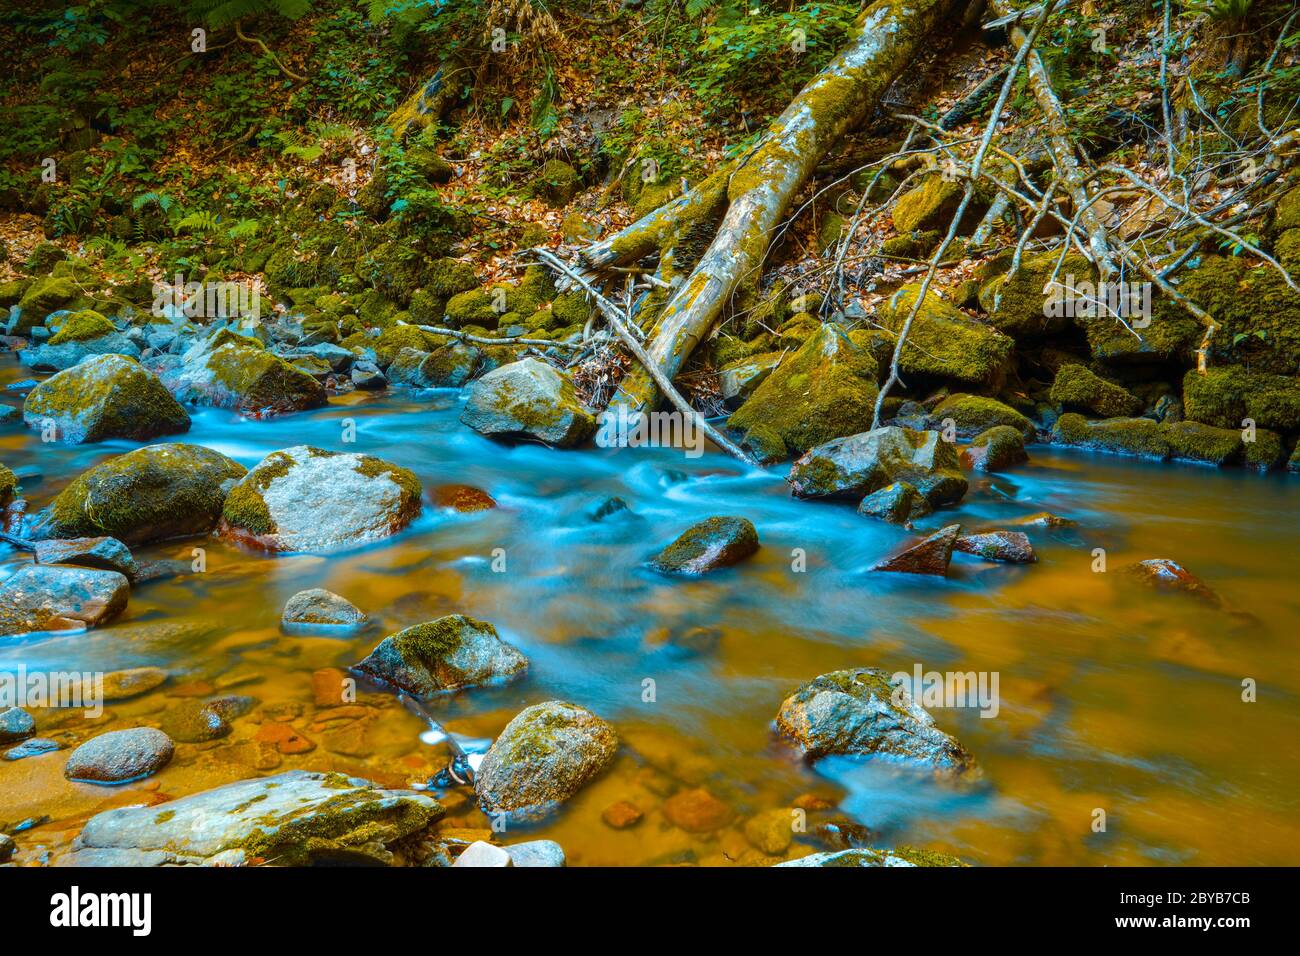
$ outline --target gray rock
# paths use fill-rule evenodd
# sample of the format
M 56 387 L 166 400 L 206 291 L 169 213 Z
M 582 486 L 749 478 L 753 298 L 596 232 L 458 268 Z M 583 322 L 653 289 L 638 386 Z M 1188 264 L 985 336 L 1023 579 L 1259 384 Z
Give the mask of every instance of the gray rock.
M 420 512 L 422 491 L 419 481 L 409 470 L 368 455 L 332 452 L 301 445 L 271 453 L 233 487 L 225 500 L 220 531 L 224 536 L 271 551 L 281 552 L 326 551 L 352 547 L 392 535 L 406 526 Z
M 536 840 L 505 847 L 514 867 L 560 868 L 566 866 L 566 859 L 563 849 L 558 843 L 548 840 Z
M 162 685 L 167 679 L 167 673 L 158 667 L 143 667 L 110 672 L 104 675 L 102 691 L 104 701 L 128 699 L 148 692 Z
M 992 531 L 983 533 L 958 537 L 954 545 L 955 550 L 974 555 L 989 561 L 1008 563 L 1032 563 L 1036 561 L 1036 555 L 1027 536 L 1023 532 Z
M 812 449 L 796 461 L 787 480 L 795 496 L 803 498 L 832 497 L 859 497 L 898 481 L 905 481 L 913 485 L 933 507 L 956 502 L 965 494 L 969 483 L 961 473 L 957 452 L 934 431 L 921 432 L 895 426 L 884 427 L 831 441 Z
M 367 615 L 344 598 L 325 589 L 316 588 L 299 592 L 291 597 L 286 604 L 282 614 L 282 624 L 289 626 L 321 625 L 342 628 L 356 628 L 368 622 Z
M 1001 471 L 1012 465 L 1028 461 L 1028 455 L 1025 450 L 1023 437 L 1017 429 L 1006 425 L 998 425 L 981 432 L 961 452 L 960 457 L 963 464 L 972 469 L 988 472 Z
M 863 498 L 858 507 L 858 513 L 865 516 L 879 518 L 893 524 L 909 526 L 916 520 L 932 513 L 932 509 L 926 500 L 912 484 L 900 480 L 875 491 Z
M 351 369 L 351 378 L 355 389 L 366 391 L 378 391 L 387 387 L 387 379 L 378 367 L 368 362 L 359 362 Z
M 140 570 L 131 552 L 123 543 L 112 537 L 100 536 L 85 538 L 63 539 L 52 539 L 37 542 L 34 554 L 36 563 L 46 565 L 70 565 L 118 572 L 134 582 L 138 579 Z
M 380 681 L 420 696 L 427 696 L 448 690 L 505 682 L 521 675 L 528 667 L 528 659 L 510 644 L 500 639 L 495 628 L 489 623 L 461 615 L 451 615 L 405 629 L 383 639 L 355 669 Z
M 973 767 L 973 759 L 963 746 L 936 726 L 933 719 L 912 697 L 905 686 L 892 684 L 888 673 L 880 669 L 860 668 L 827 673 L 802 686 L 782 704 L 775 723 L 779 732 L 794 742 L 810 759 L 830 755 L 859 755 L 887 758 L 948 774 L 961 773 Z
M 64 768 L 64 774 L 69 780 L 99 783 L 122 783 L 147 777 L 160 770 L 173 758 L 174 744 L 168 735 L 156 729 L 141 727 L 105 733 L 91 739 L 72 752 Z
M 128 336 L 115 331 L 86 340 L 56 344 L 44 343 L 21 352 L 19 356 L 21 363 L 34 371 L 49 372 L 59 372 L 76 366 L 93 356 L 117 355 L 135 359 L 141 356 L 141 347 Z
M 31 428 L 42 429 L 54 425 L 57 439 L 70 444 L 98 442 L 113 438 L 141 440 L 187 431 L 190 426 L 190 416 L 171 395 L 156 376 L 133 359 L 118 355 L 103 355 L 88 359 L 51 377 L 32 390 L 24 401 L 23 413 L 25 421 Z
M 391 865 L 409 863 L 402 850 L 405 841 L 420 838 L 445 812 L 433 797 L 406 791 L 386 791 L 365 780 L 336 774 L 293 771 L 270 777 L 245 780 L 151 807 L 128 807 L 99 813 L 85 825 L 64 865 L 79 866 L 169 865 L 245 865 L 259 861 L 289 866 L 346 862 L 381 863 Z
M 161 374 L 162 381 L 180 401 L 235 410 L 243 414 L 263 417 L 320 407 L 327 403 L 328 396 L 324 386 L 309 374 L 261 348 L 239 341 L 240 337 L 222 329 L 213 336 L 190 347 L 179 365 Z
M 755 554 L 759 547 L 758 535 L 752 523 L 746 519 L 735 517 L 712 517 L 694 525 L 661 551 L 651 562 L 652 567 L 662 572 L 694 575 L 735 564 Z
M 485 755 L 474 781 L 478 803 L 488 814 L 505 813 L 508 818 L 529 819 L 547 815 L 608 766 L 618 749 L 618 737 L 612 726 L 583 707 L 560 701 L 550 701 L 527 707 L 512 719 Z
M 18 707 L 9 707 L 0 711 L 0 743 L 7 743 L 19 741 L 32 735 L 35 731 L 35 723 L 33 718 L 24 710 Z
M 512 857 L 506 849 L 484 841 L 475 841 L 468 846 L 454 862 L 453 867 L 476 868 L 503 868 L 512 866 Z
M 59 750 L 61 746 L 57 741 L 49 739 L 32 737 L 5 752 L 4 759 L 10 761 L 14 761 L 30 757 L 38 756 Z
M 583 443 L 596 429 L 595 419 L 579 401 L 571 381 L 549 365 L 537 359 L 529 358 L 504 365 L 489 372 L 470 386 L 468 400 L 460 418 L 463 423 L 486 435 L 534 437 L 553 446 L 568 447 Z
M 127 606 L 130 590 L 126 577 L 116 572 L 61 566 L 32 565 L 24 567 L 0 583 L 0 635 L 12 635 L 54 630 L 81 630 L 111 621 Z

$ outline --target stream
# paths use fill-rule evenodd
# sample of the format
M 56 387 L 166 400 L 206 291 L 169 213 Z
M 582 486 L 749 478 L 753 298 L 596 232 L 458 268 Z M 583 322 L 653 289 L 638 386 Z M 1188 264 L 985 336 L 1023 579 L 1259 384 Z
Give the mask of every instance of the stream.
M 109 703 L 94 732 L 153 722 L 178 693 L 250 693 L 266 706 L 312 712 L 312 672 L 353 664 L 393 630 L 456 611 L 489 621 L 532 661 L 526 678 L 504 687 L 472 689 L 431 703 L 430 711 L 456 733 L 491 738 L 524 706 L 553 698 L 575 702 L 613 722 L 624 745 L 613 766 L 546 821 L 506 839 L 556 839 L 573 865 L 772 863 L 828 848 L 820 827 L 829 821 L 863 826 L 873 846 L 908 844 L 955 854 L 973 865 L 1293 865 L 1300 839 L 1300 684 L 1295 526 L 1300 487 L 1293 477 L 1101 456 L 1032 444 L 1029 464 L 998 475 L 973 474 L 965 501 L 922 522 L 924 531 L 957 521 L 970 530 L 996 528 L 1042 510 L 1073 519 L 1077 528 L 1028 528 L 1039 563 L 1011 567 L 956 554 L 948 580 L 868 573 L 866 568 L 916 535 L 855 513 L 854 506 L 792 500 L 780 469 L 752 470 L 714 451 L 692 459 L 674 448 L 560 450 L 492 442 L 458 423 L 462 393 L 336 395 L 325 409 L 257 422 L 215 408 L 192 409 L 192 430 L 171 440 L 207 445 L 251 467 L 272 450 L 299 444 L 375 455 L 412 469 L 426 488 L 425 512 L 404 532 L 366 548 L 326 555 L 262 556 L 211 538 L 137 548 L 137 557 L 190 559 L 203 547 L 207 570 L 138 587 L 121 619 L 88 633 L 0 638 L 0 670 L 97 671 L 154 665 L 170 672 L 170 683 L 139 698 Z M 20 860 L 57 862 L 88 816 L 108 807 L 185 795 L 236 779 L 300 767 L 343 771 L 397 787 L 425 781 L 446 762 L 444 750 L 420 742 L 423 724 L 389 695 L 363 686 L 360 700 L 376 709 L 360 732 L 302 723 L 315 748 L 269 770 L 247 763 L 256 723 L 241 718 L 227 739 L 177 747 L 176 759 L 151 778 L 114 788 L 66 781 L 60 772 L 68 751 L 0 763 L 0 821 L 49 818 L 18 836 Z M 783 698 L 820 673 L 862 665 L 909 671 L 996 673 L 998 714 L 981 718 L 978 706 L 930 708 L 938 724 L 965 744 L 983 770 L 977 782 L 958 786 L 875 761 L 802 761 L 775 737 L 771 725 Z M 692 523 L 713 515 L 744 515 L 757 527 L 762 547 L 751 561 L 696 579 L 671 579 L 647 570 L 645 561 Z M 42 445 L 39 432 L 11 426 L 0 432 L 0 460 L 18 473 L 33 512 L 83 470 L 137 444 Z M 287 598 L 312 586 L 336 591 L 372 616 L 370 629 L 346 636 L 286 635 L 278 623 Z M 1175 559 L 1213 587 L 1237 613 L 1214 610 L 1181 594 L 1148 591 L 1118 572 L 1127 563 L 1154 556 Z M 762 855 L 744 840 L 745 818 L 796 803 L 818 808 L 782 858 Z M 730 807 L 732 823 L 708 834 L 690 833 L 667 822 L 658 808 L 679 787 L 703 787 Z M 485 489 L 499 507 L 465 515 L 428 504 L 431 489 L 451 482 Z M 447 795 L 450 825 L 483 831 L 489 824 L 462 789 Z M 617 830 L 601 821 L 604 809 L 626 799 L 646 812 L 639 825 Z M 44 715 L 37 728 L 87 734 L 82 715 Z M 0 357 L 0 388 L 30 375 L 11 355 Z M 31 558 L 0 543 L 0 580 Z M 595 522 L 594 509 L 616 495 L 631 509 Z M 1242 701 L 1244 678 L 1257 682 L 1258 701 Z M 1107 573 L 1093 572 L 1095 548 L 1105 549 Z

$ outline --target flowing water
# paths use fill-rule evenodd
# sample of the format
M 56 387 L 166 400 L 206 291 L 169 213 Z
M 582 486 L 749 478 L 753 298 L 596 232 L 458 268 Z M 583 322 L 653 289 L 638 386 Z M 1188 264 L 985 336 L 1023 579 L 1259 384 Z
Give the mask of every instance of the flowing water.
M 362 688 L 366 718 L 333 722 L 312 707 L 312 671 L 355 663 L 387 632 L 456 611 L 490 621 L 532 660 L 526 679 L 505 687 L 468 690 L 431 705 L 453 732 L 490 738 L 525 705 L 555 698 L 580 703 L 616 724 L 624 745 L 613 767 L 543 824 L 505 839 L 555 838 L 574 864 L 772 863 L 743 838 L 745 818 L 778 808 L 814 807 L 786 859 L 825 848 L 822 824 L 854 822 L 874 845 L 910 844 L 953 853 L 975 864 L 1293 864 L 1300 846 L 1300 690 L 1295 478 L 1135 461 L 1032 445 L 1032 464 L 998 476 L 976 477 L 963 504 L 928 521 L 994 528 L 1041 510 L 1075 519 L 1076 529 L 1028 529 L 1040 561 L 1030 566 L 996 565 L 958 554 L 948 580 L 867 573 L 867 567 L 914 537 L 841 504 L 797 502 L 788 495 L 781 470 L 750 470 L 715 452 L 693 459 L 674 449 L 557 449 L 493 443 L 458 424 L 459 394 L 337 396 L 326 409 L 258 423 L 222 410 L 198 409 L 185 441 L 210 446 L 250 467 L 274 449 L 302 443 L 381 456 L 414 470 L 427 490 L 451 482 L 483 488 L 499 507 L 465 515 L 429 506 L 411 527 L 387 541 L 342 554 L 263 557 L 208 538 L 139 549 L 138 556 L 191 559 L 196 545 L 206 549 L 206 571 L 138 587 L 119 621 L 89 633 L 0 640 L 0 670 L 94 671 L 156 665 L 173 675 L 157 692 L 111 704 L 101 718 L 38 712 L 38 730 L 72 744 L 102 731 L 154 721 L 181 694 L 250 693 L 263 704 L 222 741 L 178 746 L 176 759 L 153 778 L 114 788 L 67 782 L 60 773 L 68 751 L 0 764 L 0 820 L 49 819 L 17 835 L 22 861 L 58 860 L 86 818 L 105 807 L 177 797 L 236 779 L 298 767 L 343 770 L 396 787 L 426 780 L 447 758 L 418 739 L 423 725 L 385 693 Z M 803 682 L 829 670 L 870 665 L 892 671 L 985 672 L 998 675 L 999 712 L 982 718 L 977 707 L 931 709 L 940 726 L 963 742 L 983 768 L 979 780 L 958 787 L 876 762 L 798 760 L 771 732 L 780 702 Z M 745 515 L 757 525 L 763 548 L 745 564 L 695 580 L 666 579 L 646 569 L 645 560 L 693 522 L 715 514 Z M 133 444 L 42 445 L 36 432 L 9 427 L 0 437 L 0 459 L 20 474 L 32 509 L 43 507 L 77 473 Z M 335 590 L 372 615 L 372 629 L 349 637 L 287 635 L 278 626 L 284 601 L 309 586 Z M 1175 558 L 1216 589 L 1237 613 L 1214 610 L 1186 596 L 1145 590 L 1115 571 L 1149 556 Z M 668 793 L 701 786 L 730 807 L 732 823 L 705 835 L 670 825 L 659 808 Z M 293 725 L 318 746 L 269 768 L 247 744 L 264 720 L 302 710 Z M 482 830 L 490 825 L 461 791 L 446 795 L 453 825 Z M 646 811 L 640 824 L 618 831 L 602 822 L 602 810 L 623 799 Z M 591 512 L 612 495 L 625 499 L 631 512 L 594 522 Z M 0 544 L 0 577 L 29 559 Z M 10 357 L 0 367 L 0 385 L 26 376 Z M 1245 678 L 1257 682 L 1257 701 L 1242 701 Z M 1095 549 L 1104 548 L 1108 573 L 1094 572 Z

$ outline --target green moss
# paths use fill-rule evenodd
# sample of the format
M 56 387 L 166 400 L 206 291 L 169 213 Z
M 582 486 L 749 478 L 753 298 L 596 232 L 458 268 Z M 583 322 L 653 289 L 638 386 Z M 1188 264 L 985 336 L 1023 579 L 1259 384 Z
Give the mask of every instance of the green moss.
M 1224 429 L 1189 421 L 1166 423 L 1161 426 L 1162 436 L 1169 442 L 1173 457 L 1219 465 L 1229 464 L 1240 459 L 1244 451 L 1241 432 L 1233 429 Z
M 995 399 L 956 392 L 937 405 L 929 415 L 929 426 L 940 430 L 946 420 L 951 419 L 955 426 L 957 434 L 962 437 L 971 437 L 999 425 L 1008 426 L 1015 429 L 1022 437 L 1032 437 L 1035 432 L 1032 422 L 1014 409 Z
M 1246 467 L 1261 471 L 1268 471 L 1279 466 L 1287 455 L 1282 438 L 1277 432 L 1257 427 L 1253 441 L 1243 440 L 1244 452 L 1243 463 Z
M 904 375 L 919 375 L 952 380 L 995 390 L 1004 377 L 1014 346 L 1014 340 L 997 330 L 963 314 L 948 301 L 940 298 L 932 288 L 928 293 L 914 320 L 900 358 L 900 369 Z M 881 323 L 886 330 L 897 336 L 919 291 L 920 283 L 912 283 L 900 289 L 888 300 L 877 307 Z
M 479 285 L 477 276 L 472 265 L 449 258 L 441 258 L 430 263 L 425 271 L 424 278 L 424 288 L 436 296 L 446 298 L 475 288 Z
M 1257 427 L 1289 432 L 1300 429 L 1300 382 L 1289 376 L 1267 374 L 1235 365 L 1211 367 L 1204 376 L 1193 370 L 1186 374 L 1183 381 L 1184 415 L 1191 420 L 1224 428 L 1242 428 L 1246 419 L 1252 420 Z
M 9 504 L 20 491 L 20 484 L 15 474 L 8 468 L 0 463 L 0 508 Z
M 41 325 L 48 314 L 57 310 L 74 301 L 80 294 L 80 290 L 72 279 L 64 277 L 53 277 L 34 281 L 23 295 L 18 304 L 22 314 L 17 328 L 18 332 L 25 332 L 34 326 Z
M 308 373 L 263 350 L 232 344 L 226 344 L 207 355 L 205 366 L 214 379 L 227 392 L 225 396 L 217 396 L 217 404 L 234 408 L 246 414 L 261 415 L 280 413 L 324 405 L 327 401 L 327 395 L 322 385 Z
M 1300 228 L 1300 185 L 1291 189 L 1280 198 L 1277 204 L 1272 227 L 1279 232 L 1290 229 Z
M 573 291 L 557 296 L 552 303 L 551 308 L 556 318 L 556 324 L 561 327 L 584 325 L 592 315 L 593 311 L 592 307 L 587 303 L 585 294 L 580 291 Z
M 407 469 L 372 456 L 363 456 L 356 467 L 358 473 L 370 478 L 386 477 L 399 486 L 403 494 L 403 511 L 413 503 L 419 503 L 422 493 L 422 485 L 414 473 Z
M 158 379 L 131 358 L 115 354 L 95 357 L 56 374 L 33 389 L 24 403 L 24 415 L 31 421 L 51 421 L 56 423 L 60 439 L 72 443 L 98 442 L 113 438 L 142 440 L 188 430 L 191 418 Z
M 771 372 L 727 422 L 728 426 L 743 435 L 748 445 L 767 460 L 769 453 L 803 452 L 830 439 L 863 431 L 870 427 L 877 391 L 876 378 L 878 370 L 872 357 L 854 345 L 837 326 L 824 325 L 792 356 Z
M 367 340 L 366 344 L 374 350 L 379 364 L 386 367 L 392 363 L 403 348 L 410 348 L 427 352 L 432 348 L 431 337 L 420 329 L 410 325 L 399 325 L 386 329 L 376 340 Z
M 899 845 L 892 851 L 894 855 L 903 859 L 917 867 L 966 867 L 966 864 L 955 857 L 934 851 L 917 848 L 909 845 Z
M 581 178 L 578 172 L 569 164 L 557 159 L 553 159 L 546 162 L 539 170 L 531 186 L 531 191 L 533 195 L 543 200 L 552 207 L 560 207 L 569 203 L 577 192 L 581 185 Z
M 1211 256 L 1204 259 L 1199 267 L 1184 276 L 1178 290 L 1214 316 L 1219 326 L 1211 341 L 1211 364 L 1246 363 L 1255 371 L 1292 375 L 1300 366 L 1300 296 L 1288 288 L 1279 273 L 1269 265 L 1253 268 L 1240 258 Z
M 945 181 L 941 175 L 933 174 L 923 177 L 919 184 L 901 195 L 897 201 L 892 215 L 896 230 L 902 235 L 914 231 L 947 230 L 960 202 L 964 189 L 964 183 L 957 181 Z M 988 204 L 973 201 L 968 206 L 958 231 L 974 229 Z
M 68 258 L 68 254 L 59 246 L 51 242 L 41 242 L 34 247 L 25 263 L 25 268 L 29 273 L 40 274 L 48 273 L 58 263 Z
M 115 332 L 116 328 L 109 320 L 97 312 L 87 309 L 69 316 L 60 329 L 50 340 L 51 345 L 91 340 Z
M 1142 408 L 1142 401 L 1121 387 L 1101 378 L 1084 366 L 1077 364 L 1066 364 L 1058 370 L 1050 392 L 1051 401 L 1071 409 L 1089 411 L 1104 417 L 1125 417 L 1137 414 Z
M 1274 250 L 1274 255 L 1287 271 L 1294 276 L 1300 273 L 1300 228 L 1292 228 L 1281 234 L 1275 243 Z
M 1170 456 L 1172 449 L 1167 437 L 1159 423 L 1147 418 L 1118 418 L 1090 422 L 1081 415 L 1071 412 L 1061 415 L 1053 427 L 1052 436 L 1054 441 L 1065 444 L 1078 445 L 1110 453 L 1152 458 L 1163 460 Z
M 1058 252 L 1044 252 L 1024 256 L 1015 277 L 1008 278 L 1005 272 L 985 282 L 979 290 L 978 301 L 996 328 L 1018 340 L 1031 341 L 1062 332 L 1069 326 L 1070 320 L 1061 308 L 1053 317 L 1046 315 L 1049 297 L 1061 294 L 1061 290 L 1049 285 L 1055 273 L 1058 284 L 1067 285 L 1095 281 L 1097 272 L 1082 255 L 1068 254 L 1057 272 Z
M 111 536 L 130 544 L 206 532 L 217 523 L 229 483 L 245 476 L 245 468 L 222 454 L 201 446 L 178 444 L 157 444 L 111 458 L 77 477 L 51 504 L 50 531 L 57 537 Z

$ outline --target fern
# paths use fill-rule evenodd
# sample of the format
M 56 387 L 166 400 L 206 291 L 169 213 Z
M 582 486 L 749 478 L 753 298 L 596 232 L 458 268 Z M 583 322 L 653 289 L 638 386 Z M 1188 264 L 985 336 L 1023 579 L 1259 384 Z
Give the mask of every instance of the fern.
M 219 230 L 219 218 L 210 212 L 200 211 L 185 216 L 176 223 L 173 231 L 178 235 L 183 231 L 210 233 Z
M 258 233 L 260 226 L 259 220 L 254 219 L 240 219 L 237 223 L 230 228 L 227 233 L 228 237 L 232 239 L 246 239 L 254 237 Z
M 135 197 L 132 202 L 132 209 L 137 212 L 150 203 L 156 203 L 164 213 L 169 212 L 173 204 L 172 198 L 168 194 L 149 191 Z

